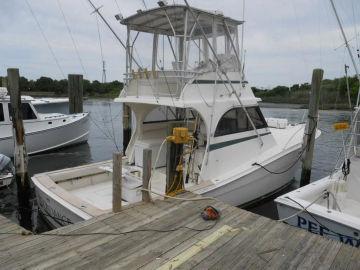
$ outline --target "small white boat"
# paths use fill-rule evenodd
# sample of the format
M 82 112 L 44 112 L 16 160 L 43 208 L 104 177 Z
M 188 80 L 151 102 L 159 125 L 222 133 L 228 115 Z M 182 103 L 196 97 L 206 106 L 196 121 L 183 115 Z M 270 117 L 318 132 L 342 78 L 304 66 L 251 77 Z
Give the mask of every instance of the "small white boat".
M 162 146 L 171 126 L 186 126 L 195 140 L 185 145 L 181 162 L 184 166 L 185 189 L 207 196 L 214 197 L 236 206 L 251 203 L 271 195 L 290 184 L 294 176 L 302 151 L 304 124 L 290 125 L 286 119 L 265 119 L 258 105 L 259 99 L 255 97 L 248 82 L 244 81 L 238 38 L 238 26 L 244 22 L 223 16 L 221 12 L 212 12 L 181 5 L 164 5 L 160 7 L 140 12 L 120 21 L 128 30 L 125 87 L 116 101 L 127 104 L 136 118 L 136 124 L 123 161 L 123 200 L 129 204 L 141 200 L 142 176 L 142 157 L 143 149 L 152 148 L 154 169 L 151 187 L 154 192 L 164 194 L 166 183 L 166 147 Z M 99 213 L 111 211 L 111 162 L 105 170 L 102 165 L 97 164 L 50 173 L 37 175 L 32 178 L 35 186 L 41 210 L 60 217 L 65 220 L 74 222 L 95 216 Z M 132 53 L 137 39 L 141 40 L 141 35 L 152 36 L 152 56 L 149 70 L 141 67 L 135 72 L 132 67 L 138 64 Z M 159 42 L 161 36 L 168 43 L 167 48 Z M 208 55 L 211 49 L 214 55 Z
M 11 184 L 13 177 L 13 173 L 14 169 L 11 161 L 8 157 L 2 154 L 0 154 L 0 188 L 8 186 Z
M 89 132 L 89 117 L 88 113 L 83 113 L 68 115 L 57 113 L 45 113 L 47 114 L 38 113 L 31 101 L 24 99 L 22 101 L 22 113 L 24 126 L 25 130 L 27 150 L 28 154 L 34 154 L 87 141 Z M 9 111 L 10 107 L 10 100 L 3 91 L 3 94 L 0 98 L 0 153 L 10 157 L 13 157 L 14 147 L 12 129 L 12 124 Z
M 332 175 L 295 190 L 279 197 L 275 200 L 277 207 L 280 219 L 286 219 L 286 223 L 306 230 L 312 233 L 318 234 L 350 245 L 356 247 L 360 247 L 360 199 L 359 195 L 360 185 L 360 159 L 354 156 L 351 160 L 351 173 L 345 177 L 346 181 L 344 181 L 344 175 L 341 169 L 336 171 Z
M 342 147 L 343 149 L 339 154 L 334 171 L 329 176 L 281 196 L 275 200 L 280 218 L 291 225 L 308 230 L 310 232 L 334 239 L 346 244 L 356 247 L 360 247 L 360 198 L 359 194 L 360 188 L 360 113 L 359 103 L 360 91 L 359 91 L 350 129 L 347 139 L 343 137 Z M 330 0 L 333 9 L 355 70 L 360 84 L 360 76 L 355 59 L 352 53 L 335 6 L 332 0 Z M 335 125 L 335 129 L 346 129 L 348 125 L 344 122 L 339 125 Z M 349 101 L 350 99 L 350 92 L 348 88 Z

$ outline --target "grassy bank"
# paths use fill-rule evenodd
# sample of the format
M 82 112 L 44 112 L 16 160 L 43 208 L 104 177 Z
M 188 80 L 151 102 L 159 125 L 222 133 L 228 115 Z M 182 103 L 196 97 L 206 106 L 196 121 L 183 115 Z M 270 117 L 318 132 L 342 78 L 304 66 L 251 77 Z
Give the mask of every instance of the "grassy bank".
M 263 102 L 270 103 L 295 104 L 303 104 L 306 108 L 309 101 L 311 86 L 308 82 L 301 84 L 295 84 L 290 87 L 284 86 L 277 86 L 271 89 L 261 89 L 253 87 L 254 94 L 258 97 L 262 99 Z M 323 80 L 320 95 L 320 108 L 325 110 L 330 109 L 341 109 L 348 110 L 349 106 L 346 83 L 346 78 L 337 78 L 332 80 L 328 79 Z M 355 104 L 357 97 L 359 87 L 359 83 L 355 76 L 349 78 L 349 84 L 351 101 L 352 107 Z

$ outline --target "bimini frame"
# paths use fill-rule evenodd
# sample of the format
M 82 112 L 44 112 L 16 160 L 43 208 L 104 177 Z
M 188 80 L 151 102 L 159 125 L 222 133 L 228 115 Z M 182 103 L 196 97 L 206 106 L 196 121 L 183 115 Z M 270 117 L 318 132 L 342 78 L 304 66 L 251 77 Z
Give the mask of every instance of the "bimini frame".
M 230 55 L 233 50 L 236 60 L 235 70 L 240 73 L 240 78 L 243 78 L 241 69 L 242 65 L 239 50 L 238 25 L 244 23 L 224 16 L 220 13 L 213 13 L 191 7 L 186 0 L 184 5 L 180 5 L 164 6 L 157 8 L 144 11 L 138 11 L 138 13 L 122 20 L 121 23 L 127 26 L 126 65 L 126 77 L 125 79 L 127 84 L 138 75 L 148 79 L 151 75 L 156 79 L 156 75 L 158 44 L 159 35 L 166 35 L 168 39 L 172 53 L 174 57 L 173 70 L 178 78 L 177 89 L 184 87 L 184 83 L 189 76 L 194 76 L 194 72 L 188 69 L 188 62 L 190 42 L 187 45 L 187 41 L 201 39 L 203 44 L 203 50 L 199 42 L 199 50 L 212 66 L 212 71 L 216 73 L 224 84 L 228 84 L 230 89 L 226 86 L 229 92 L 229 96 L 234 95 L 237 101 L 244 111 L 246 116 L 254 130 L 261 145 L 263 145 L 262 139 L 240 98 L 241 92 L 237 92 L 230 79 L 217 54 L 217 37 L 224 36 L 225 44 L 225 54 Z M 151 72 L 149 73 L 145 70 L 139 70 L 137 74 L 132 68 L 132 64 L 134 44 L 140 32 L 150 33 L 153 34 L 153 43 Z M 163 77 L 168 84 L 167 75 L 164 70 L 160 68 L 159 72 L 163 74 Z M 138 31 L 133 41 L 131 43 L 131 31 Z M 213 60 L 208 59 L 208 51 L 210 48 Z M 171 41 L 170 37 L 175 37 L 175 49 Z M 231 36 L 231 30 L 233 31 L 234 39 Z M 169 87 L 170 97 L 172 94 Z M 222 28 L 217 26 L 222 24 Z M 209 38 L 212 38 L 211 43 Z

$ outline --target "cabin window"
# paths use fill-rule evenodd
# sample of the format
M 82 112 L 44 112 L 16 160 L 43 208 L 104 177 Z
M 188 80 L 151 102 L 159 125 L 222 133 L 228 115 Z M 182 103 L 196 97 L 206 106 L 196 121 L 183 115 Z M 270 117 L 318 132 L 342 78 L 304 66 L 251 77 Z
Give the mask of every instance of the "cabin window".
M 0 122 L 3 122 L 5 120 L 4 117 L 3 105 L 1 103 L 0 106 Z
M 265 128 L 267 127 L 267 123 L 259 107 L 250 107 L 248 108 L 247 109 L 248 113 L 254 124 L 257 129 Z
M 21 106 L 23 120 L 28 120 L 37 119 L 37 118 L 34 112 L 29 103 L 22 103 Z M 13 115 L 12 114 L 12 108 L 10 103 L 8 104 L 9 114 Z
M 245 114 L 244 109 L 240 107 L 241 108 L 235 108 L 230 110 L 223 115 L 218 124 L 215 133 L 215 137 L 221 136 L 248 131 L 253 129 L 250 122 Z M 255 126 L 257 129 L 266 128 L 267 124 L 259 108 L 260 107 L 248 107 L 246 109 Z

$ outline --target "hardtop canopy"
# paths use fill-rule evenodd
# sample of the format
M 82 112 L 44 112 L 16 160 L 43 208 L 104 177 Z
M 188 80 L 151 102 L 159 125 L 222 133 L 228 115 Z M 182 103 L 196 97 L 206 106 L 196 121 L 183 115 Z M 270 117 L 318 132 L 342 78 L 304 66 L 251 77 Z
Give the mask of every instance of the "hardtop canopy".
M 138 11 L 138 13 L 126 18 L 121 21 L 122 24 L 128 26 L 132 30 L 143 32 L 159 34 L 170 36 L 183 35 L 184 30 L 185 18 L 188 8 L 184 5 L 167 5 L 164 6 L 144 11 Z M 244 22 L 224 16 L 221 12 L 215 12 L 207 11 L 192 7 L 191 8 L 207 35 L 212 34 L 214 22 L 215 23 L 223 25 L 225 21 L 230 28 L 241 24 Z M 189 11 L 188 14 L 188 25 L 195 25 L 195 19 Z M 201 37 L 200 29 L 196 28 L 192 36 L 192 39 Z M 222 34 L 222 28 L 218 28 L 218 35 Z

